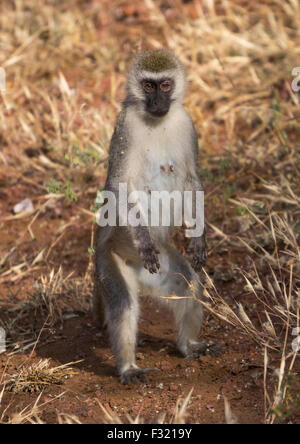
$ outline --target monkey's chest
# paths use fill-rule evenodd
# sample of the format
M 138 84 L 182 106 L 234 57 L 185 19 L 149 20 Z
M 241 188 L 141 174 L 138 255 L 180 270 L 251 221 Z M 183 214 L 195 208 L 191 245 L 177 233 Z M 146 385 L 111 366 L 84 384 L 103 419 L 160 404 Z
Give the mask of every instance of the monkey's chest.
M 176 128 L 169 128 L 167 124 L 165 126 L 161 125 L 154 129 L 148 128 L 142 132 L 137 131 L 132 134 L 132 140 L 135 141 L 135 146 L 141 147 L 141 149 L 132 149 L 130 155 L 129 163 L 131 170 L 131 178 L 133 182 L 135 190 L 144 191 L 151 193 L 151 191 L 165 191 L 169 192 L 176 191 L 183 191 L 184 183 L 184 175 L 186 162 L 185 155 L 185 150 L 182 149 L 183 145 L 181 136 L 178 132 Z
M 183 187 L 182 173 L 183 169 L 175 156 L 170 155 L 169 152 L 165 153 L 161 150 L 160 152 L 155 152 L 145 156 L 144 162 L 143 181 L 143 189 L 148 192 L 155 191 L 167 191 L 171 192 L 176 190 L 181 191 Z
M 146 164 L 145 175 L 144 177 L 145 181 L 144 185 L 145 191 L 151 192 L 152 191 L 173 191 L 179 188 L 179 176 L 178 165 L 171 159 L 163 161 L 160 159 L 159 161 Z

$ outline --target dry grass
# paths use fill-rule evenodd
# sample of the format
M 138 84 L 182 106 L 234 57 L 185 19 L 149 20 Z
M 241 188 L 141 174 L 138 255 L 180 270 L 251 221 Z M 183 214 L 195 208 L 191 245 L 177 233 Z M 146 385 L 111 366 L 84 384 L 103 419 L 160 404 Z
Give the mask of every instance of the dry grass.
M 185 424 L 186 417 L 188 416 L 188 407 L 193 390 L 192 388 L 191 390 L 185 398 L 180 397 L 177 399 L 173 414 L 168 417 L 164 414 L 159 415 L 159 416 L 154 423 L 161 424 Z M 100 407 L 104 414 L 104 422 L 108 424 L 121 424 L 125 423 L 121 419 L 113 410 L 108 407 L 104 407 L 98 399 L 97 401 Z M 143 424 L 144 420 L 139 415 L 135 418 L 133 418 L 129 415 L 127 415 L 127 420 L 129 424 Z
M 24 364 L 19 368 L 17 373 L 12 375 L 7 375 L 7 377 L 2 383 L 5 389 L 14 393 L 38 393 L 53 384 L 56 385 L 61 385 L 64 379 L 72 376 L 76 374 L 71 365 L 82 361 L 74 362 L 55 367 L 50 367 L 50 359 L 45 359 L 33 364 Z
M 19 304 L 10 303 L 10 319 L 5 321 L 5 328 L 11 332 L 11 346 L 15 346 L 14 331 L 20 337 L 19 344 L 31 347 L 38 339 L 29 332 L 20 332 L 19 319 L 33 312 L 51 325 L 73 314 L 67 309 L 72 298 L 72 311 L 89 309 L 85 296 L 91 292 L 91 263 L 79 277 L 63 271 L 53 253 L 61 246 L 69 230 L 92 226 L 94 215 L 91 203 L 104 182 L 108 143 L 124 91 L 125 73 L 129 62 L 139 49 L 167 46 L 175 51 L 187 69 L 189 85 L 185 104 L 192 116 L 199 135 L 201 174 L 207 189 L 206 206 L 208 210 L 210 256 L 213 260 L 220 252 L 233 252 L 244 259 L 242 265 L 233 263 L 212 277 L 207 270 L 205 289 L 208 310 L 244 333 L 245 340 L 254 340 L 264 353 L 267 370 L 269 353 L 279 361 L 278 384 L 272 394 L 268 388 L 268 371 L 265 370 L 265 422 L 275 422 L 288 397 L 288 380 L 298 356 L 291 348 L 292 328 L 299 327 L 300 287 L 300 198 L 299 98 L 291 90 L 292 69 L 300 63 L 300 6 L 297 0 L 256 2 L 204 0 L 183 6 L 175 1 L 180 14 L 176 21 L 170 21 L 160 7 L 161 2 L 149 0 L 138 3 L 146 18 L 145 30 L 138 23 L 118 29 L 114 15 L 123 2 L 115 1 L 110 9 L 101 1 L 88 2 L 74 1 L 71 9 L 68 2 L 13 0 L 0 4 L 0 66 L 6 69 L 8 91 L 0 96 L 0 186 L 8 187 L 16 183 L 32 194 L 35 209 L 31 214 L 11 215 L 5 207 L 0 222 L 4 228 L 22 222 L 23 237 L 1 243 L 0 284 L 17 283 L 32 277 L 34 287 L 29 297 Z M 66 209 L 61 226 L 53 228 L 53 235 L 45 247 L 36 249 L 37 225 L 60 205 Z M 223 295 L 222 287 L 226 279 L 235 280 L 242 289 L 234 303 Z M 76 416 L 59 417 L 59 422 L 77 422 Z M 29 253 L 23 251 L 25 239 L 33 245 Z M 227 404 L 228 422 L 232 418 Z
M 43 274 L 34 282 L 32 290 L 26 298 L 17 303 L 11 304 L 10 308 L 5 310 L 6 316 L 2 320 L 0 316 L 0 326 L 6 330 L 6 346 L 10 356 L 16 354 L 22 353 L 36 348 L 37 344 L 43 342 L 42 337 L 43 332 L 56 325 L 62 326 L 65 320 L 74 318 L 87 313 L 90 309 L 90 305 L 92 290 L 91 273 L 83 279 L 73 277 L 74 273 L 64 274 L 61 267 L 55 272 L 53 268 L 48 274 Z
M 29 404 L 25 408 L 18 412 L 14 413 L 7 418 L 5 417 L 7 408 L 4 411 L 0 417 L 0 424 L 14 425 L 21 424 L 44 424 L 40 416 L 43 410 L 50 403 L 62 397 L 65 393 L 62 393 L 52 399 L 42 403 L 40 403 L 41 394 L 37 398 L 34 403 Z M 1 395 L 3 395 L 3 390 L 0 396 L 0 407 L 1 405 Z
M 30 296 L 30 297 L 15 307 L 14 311 L 23 315 L 28 312 L 41 319 L 45 319 L 47 325 L 53 325 L 58 322 L 63 323 L 63 320 L 76 316 L 76 312 L 87 312 L 89 309 L 89 302 L 91 298 L 91 282 L 87 280 L 73 278 L 74 272 L 64 276 L 61 266 L 56 273 L 53 268 L 48 275 L 42 275 L 35 285 L 36 289 Z

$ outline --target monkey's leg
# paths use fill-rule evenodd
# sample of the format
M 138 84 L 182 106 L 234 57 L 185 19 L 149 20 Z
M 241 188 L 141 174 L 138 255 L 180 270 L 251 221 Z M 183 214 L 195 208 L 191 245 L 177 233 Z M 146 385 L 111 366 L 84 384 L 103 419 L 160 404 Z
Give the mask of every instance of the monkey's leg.
M 201 293 L 201 289 L 197 280 L 195 275 L 190 282 L 191 287 L 187 289 L 183 299 L 171 301 L 172 302 L 174 314 L 178 330 L 177 345 L 180 352 L 187 358 L 197 358 L 200 356 L 208 354 L 219 354 L 220 350 L 216 344 L 210 345 L 205 342 L 199 342 L 198 338 L 202 325 L 204 317 L 203 308 L 200 301 Z
M 170 273 L 178 273 L 178 278 L 170 283 L 170 287 L 171 293 L 180 296 L 184 298 L 171 300 L 173 310 L 178 330 L 177 343 L 178 348 L 183 355 L 187 358 L 197 358 L 200 356 L 208 354 L 217 355 L 221 352 L 221 348 L 216 344 L 209 345 L 207 342 L 198 342 L 198 337 L 201 329 L 204 317 L 203 305 L 201 303 L 202 293 L 199 278 L 187 260 L 175 249 L 169 250 L 170 264 Z
M 134 270 L 130 267 L 116 254 L 112 253 L 108 254 L 100 254 L 97 263 L 97 271 L 96 275 L 97 283 L 97 287 L 104 299 L 106 315 L 106 321 L 109 335 L 116 361 L 117 369 L 122 383 L 127 384 L 139 381 L 146 381 L 146 375 L 151 369 L 140 369 L 136 364 L 135 356 L 137 329 L 139 312 L 138 299 L 138 285 Z
M 221 352 L 221 348 L 216 344 L 209 345 L 207 342 L 198 342 L 198 337 L 201 329 L 204 317 L 203 305 L 201 303 L 202 293 L 199 278 L 187 260 L 176 250 L 170 247 L 169 251 L 170 265 L 170 269 L 169 273 L 177 274 L 177 278 L 170 282 L 169 290 L 173 295 L 184 296 L 180 299 L 171 300 L 173 310 L 178 330 L 177 343 L 178 348 L 183 355 L 187 358 L 196 358 L 202 355 L 210 354 L 217 355 Z
M 178 251 L 171 247 L 167 247 L 159 257 L 161 268 L 159 273 L 150 277 L 143 272 L 143 281 L 147 286 L 152 288 L 152 295 L 164 298 L 170 295 L 170 299 L 166 299 L 174 314 L 178 331 L 177 344 L 180 351 L 186 358 L 195 358 L 201 355 L 210 353 L 213 354 L 217 351 L 217 346 L 211 347 L 206 343 L 198 342 L 198 338 L 204 318 L 203 307 L 200 301 L 202 296 L 202 292 L 198 276 L 189 263 Z

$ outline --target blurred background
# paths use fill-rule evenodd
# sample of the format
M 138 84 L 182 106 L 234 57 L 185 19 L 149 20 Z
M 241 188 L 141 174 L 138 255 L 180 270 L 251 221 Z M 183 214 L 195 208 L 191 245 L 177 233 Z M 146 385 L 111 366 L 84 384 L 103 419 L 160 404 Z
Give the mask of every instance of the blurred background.
M 70 351 L 74 331 L 90 322 L 89 306 L 92 291 L 94 218 L 97 207 L 96 196 L 105 184 L 109 142 L 117 115 L 125 95 L 125 78 L 131 60 L 139 51 L 164 47 L 173 50 L 186 68 L 188 81 L 185 104 L 194 121 L 200 144 L 199 173 L 205 188 L 208 231 L 209 259 L 202 277 L 213 327 L 206 327 L 205 334 L 215 341 L 222 336 L 229 350 L 221 367 L 212 367 L 219 382 L 217 389 L 213 374 L 208 384 L 205 413 L 198 415 L 197 393 L 192 400 L 190 414 L 193 421 L 222 422 L 224 417 L 223 404 L 215 406 L 210 399 L 217 399 L 219 389 L 234 400 L 235 384 L 243 389 L 243 400 L 234 401 L 242 421 L 267 422 L 299 421 L 299 363 L 290 343 L 298 337 L 293 333 L 299 325 L 300 239 L 300 138 L 298 96 L 291 86 L 299 84 L 295 68 L 300 66 L 300 4 L 298 0 L 143 0 L 139 1 L 107 0 L 5 0 L 0 3 L 0 66 L 7 77 L 0 96 L 0 323 L 6 332 L 11 365 L 16 370 L 33 349 L 30 360 L 40 356 L 64 363 L 76 360 Z M 103 388 L 108 402 L 119 387 L 116 382 L 106 380 L 113 370 L 98 370 L 97 376 Z M 160 389 L 153 389 L 165 410 L 184 390 L 169 381 L 174 387 L 165 399 Z M 186 390 L 197 384 L 212 365 L 207 361 L 183 384 Z M 90 355 L 84 352 L 96 336 L 92 326 L 84 339 L 78 334 L 78 357 Z M 123 393 L 114 404 L 124 412 L 138 413 L 136 394 L 122 405 Z M 179 229 L 172 239 L 185 255 L 187 244 Z M 88 365 L 79 364 L 78 384 L 87 379 Z M 141 319 L 145 334 L 156 331 L 146 315 Z M 151 401 L 142 412 L 146 418 L 154 417 Z M 8 373 L 5 354 L 0 354 L 4 369 L 0 385 Z M 57 420 L 54 407 L 50 416 L 40 417 L 47 422 Z M 157 334 L 174 335 L 158 323 Z M 10 400 L 17 411 L 20 399 L 15 394 Z M 10 421 L 12 417 L 1 416 L 1 398 L 0 394 L 0 422 Z M 66 329 L 62 336 L 56 332 L 57 324 Z M 77 417 L 86 422 L 79 405 Z M 73 412 L 72 401 L 63 408 Z M 93 360 L 88 362 L 93 371 L 97 365 Z M 248 374 L 253 368 L 257 370 L 255 378 Z M 184 367 L 178 380 L 185 381 Z M 54 342 L 54 349 L 46 344 Z

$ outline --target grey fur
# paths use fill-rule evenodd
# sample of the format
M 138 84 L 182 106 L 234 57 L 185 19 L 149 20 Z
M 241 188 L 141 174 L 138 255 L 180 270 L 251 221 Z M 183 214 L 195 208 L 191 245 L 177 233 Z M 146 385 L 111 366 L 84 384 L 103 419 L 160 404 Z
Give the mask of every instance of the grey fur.
M 121 381 L 127 383 L 145 380 L 145 374 L 148 370 L 138 369 L 135 360 L 135 354 L 140 295 L 149 294 L 161 300 L 169 296 L 180 296 L 182 299 L 171 299 L 168 305 L 173 309 L 178 331 L 178 348 L 185 357 L 194 357 L 206 351 L 206 346 L 197 342 L 203 318 L 199 277 L 185 258 L 176 250 L 168 245 L 169 230 L 164 227 L 117 227 L 98 227 L 96 237 L 96 267 L 94 301 L 94 311 L 100 323 L 104 321 L 103 310 Z M 203 190 L 197 174 L 197 162 L 198 150 L 197 137 L 190 117 L 181 105 L 185 84 L 183 67 L 172 53 L 160 50 L 160 52 L 144 53 L 133 62 L 128 78 L 128 94 L 116 123 L 115 129 L 111 140 L 108 173 L 105 189 L 114 192 L 118 199 L 118 187 L 120 182 L 127 183 L 129 193 L 133 190 L 156 189 Z M 175 85 L 170 109 L 165 117 L 155 118 L 148 116 L 143 106 L 143 92 L 139 83 L 144 78 L 172 78 Z M 197 269 L 206 261 L 205 239 L 202 237 L 193 241 L 194 265 Z M 160 177 L 160 167 L 163 162 L 172 162 L 174 174 Z M 154 64 L 146 63 L 146 67 L 163 67 L 168 69 L 145 72 L 145 57 L 152 57 L 156 57 Z M 159 56 L 164 57 L 160 66 Z M 171 66 L 164 66 L 169 61 Z

